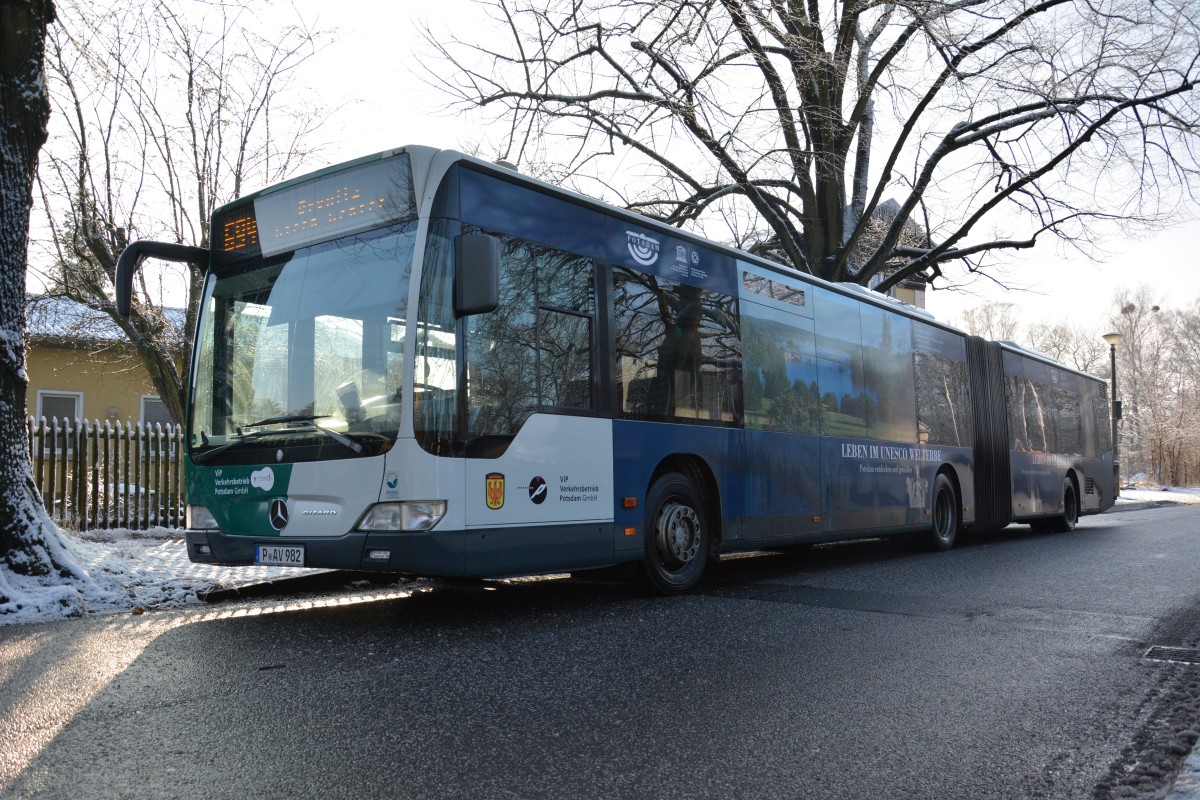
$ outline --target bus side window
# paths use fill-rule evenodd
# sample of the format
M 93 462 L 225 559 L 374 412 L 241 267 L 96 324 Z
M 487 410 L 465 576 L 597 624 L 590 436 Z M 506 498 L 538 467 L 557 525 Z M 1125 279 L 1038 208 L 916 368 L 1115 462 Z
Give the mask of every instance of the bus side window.
M 917 441 L 917 420 L 915 400 L 914 364 L 909 355 L 912 346 L 911 321 L 907 317 L 864 304 L 859 310 L 862 330 L 865 392 L 862 404 L 866 420 L 868 438 L 911 443 Z
M 813 323 L 811 319 L 790 314 L 749 301 L 743 301 L 741 309 L 744 355 L 745 424 L 747 428 L 797 433 L 814 434 L 819 433 L 819 401 Z
M 1081 399 L 1079 393 L 1063 388 L 1053 389 L 1054 414 L 1058 438 L 1056 452 L 1068 455 L 1083 455 L 1083 445 Z
M 416 436 L 424 449 L 435 454 L 449 455 L 455 452 L 458 430 L 456 402 L 458 376 L 456 366 L 456 323 L 453 305 L 453 277 L 452 262 L 454 225 L 442 220 L 435 220 L 431 224 L 419 296 L 415 344 L 414 403 L 414 428 Z
M 818 376 L 818 383 L 821 394 L 821 433 L 826 436 L 861 438 L 866 437 L 867 403 L 868 399 L 865 383 L 859 301 L 822 288 L 817 295 L 815 321 Z
M 966 447 L 971 446 L 973 439 L 973 424 L 967 373 L 965 340 L 962 335 L 952 333 L 918 321 L 913 321 L 913 356 L 918 422 L 918 439 L 919 443 Z
M 523 243 L 511 237 L 504 237 L 502 241 L 499 306 L 492 312 L 467 318 L 467 438 L 515 434 L 527 417 L 536 410 L 538 402 L 536 391 L 536 317 L 533 255 Z
M 736 299 L 725 294 L 618 266 L 614 271 L 614 310 L 618 358 L 617 380 L 621 390 L 621 409 L 625 418 L 687 420 L 729 425 L 740 423 L 742 412 L 742 350 Z
M 556 409 L 590 410 L 594 408 L 593 373 L 595 296 L 592 260 L 510 236 L 502 236 L 500 300 L 496 310 L 467 319 L 467 438 L 514 436 L 528 417 L 536 411 Z
M 587 410 L 595 408 L 593 386 L 593 347 L 595 300 L 594 269 L 590 259 L 547 248 L 540 248 L 536 255 L 538 319 L 538 378 L 540 407 Z

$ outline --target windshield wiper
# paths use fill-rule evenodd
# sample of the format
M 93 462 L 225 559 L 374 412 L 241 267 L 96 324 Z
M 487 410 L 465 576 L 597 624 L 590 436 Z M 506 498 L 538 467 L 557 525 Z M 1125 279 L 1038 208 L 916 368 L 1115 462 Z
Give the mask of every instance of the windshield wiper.
M 237 427 L 237 438 L 212 449 L 192 454 L 193 462 L 202 463 L 221 452 L 251 440 L 294 431 L 294 427 L 282 429 L 242 432 L 245 428 L 252 428 L 275 424 L 296 423 L 306 423 L 305 429 L 320 432 L 358 454 L 362 453 L 364 449 L 362 445 L 345 435 L 317 424 L 315 420 L 331 416 L 329 415 L 284 415 L 264 419 Z
M 274 424 L 280 424 L 298 422 L 307 422 L 315 424 L 315 420 L 329 417 L 330 415 L 294 414 L 269 417 L 253 422 L 237 426 L 237 433 L 242 436 L 242 431 L 249 428 L 262 427 Z

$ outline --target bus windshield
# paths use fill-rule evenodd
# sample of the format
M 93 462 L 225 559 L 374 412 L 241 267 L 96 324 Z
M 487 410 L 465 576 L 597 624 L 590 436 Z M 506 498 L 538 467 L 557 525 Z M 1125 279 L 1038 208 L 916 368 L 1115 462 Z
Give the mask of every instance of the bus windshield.
M 385 453 L 397 436 L 400 422 L 404 328 L 416 222 L 408 222 L 321 243 L 271 258 L 257 260 L 231 274 L 207 277 L 189 425 L 193 457 L 198 463 L 221 464 L 310 461 Z

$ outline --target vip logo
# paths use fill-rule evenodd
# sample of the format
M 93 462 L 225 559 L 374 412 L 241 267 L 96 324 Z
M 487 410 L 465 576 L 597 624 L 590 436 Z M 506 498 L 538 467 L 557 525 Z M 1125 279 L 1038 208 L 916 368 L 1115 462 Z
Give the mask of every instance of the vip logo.
M 250 481 L 251 485 L 264 491 L 270 491 L 274 484 L 274 474 L 272 468 L 268 467 L 263 467 L 262 469 L 252 472 L 250 476 Z
M 660 243 L 651 237 L 632 231 L 626 231 L 627 239 L 627 246 L 631 256 L 635 262 L 643 266 L 651 266 L 657 261 L 660 249 Z
M 487 507 L 494 510 L 499 509 L 504 505 L 505 497 L 505 476 L 501 473 L 488 473 L 485 479 L 486 503 Z
M 546 499 L 548 492 L 548 487 L 546 481 L 540 476 L 535 476 L 530 482 L 528 489 L 530 500 L 535 504 L 542 504 Z

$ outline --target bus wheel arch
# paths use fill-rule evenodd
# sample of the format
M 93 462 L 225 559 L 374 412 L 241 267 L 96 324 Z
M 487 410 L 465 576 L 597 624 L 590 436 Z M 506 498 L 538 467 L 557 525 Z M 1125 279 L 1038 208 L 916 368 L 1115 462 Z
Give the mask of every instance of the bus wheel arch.
M 936 474 L 932 490 L 931 509 L 932 518 L 929 536 L 930 543 L 934 550 L 943 551 L 951 549 L 961 533 L 963 516 L 962 512 L 961 493 L 954 471 L 944 465 Z
M 715 484 L 705 470 L 690 459 L 671 458 L 663 462 L 655 471 L 647 489 L 645 508 L 645 544 L 642 560 L 638 563 L 637 582 L 639 588 L 651 594 L 672 595 L 688 592 L 697 585 L 707 564 L 719 546 L 719 512 L 713 496 Z
M 1081 502 L 1078 479 L 1073 469 L 1069 470 L 1063 482 L 1062 497 L 1062 513 L 1050 521 L 1051 530 L 1055 532 L 1070 532 L 1076 527 L 1080 514 L 1080 506 Z
M 705 460 L 697 455 L 677 453 L 666 457 L 655 467 L 646 490 L 647 497 L 656 480 L 666 473 L 677 472 L 691 479 L 702 494 L 709 529 L 707 557 L 709 561 L 718 561 L 723 539 L 722 506 L 719 488 L 715 475 Z

